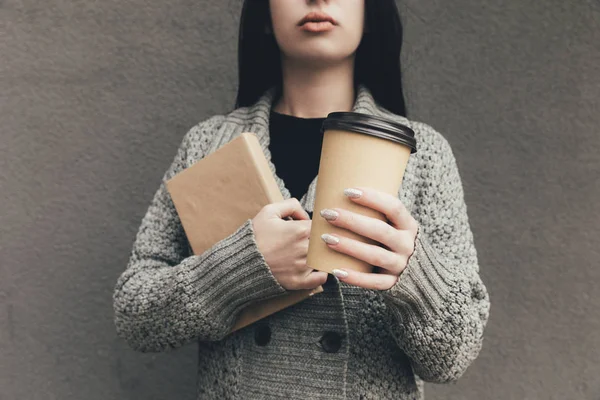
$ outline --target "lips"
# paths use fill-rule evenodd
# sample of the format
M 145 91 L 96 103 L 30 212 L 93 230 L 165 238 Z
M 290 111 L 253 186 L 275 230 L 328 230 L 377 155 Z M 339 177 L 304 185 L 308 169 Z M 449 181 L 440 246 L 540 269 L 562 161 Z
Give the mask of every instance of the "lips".
M 333 25 L 338 25 L 334 18 L 327 14 L 319 11 L 309 13 L 303 18 L 299 21 L 298 26 L 302 26 L 309 23 L 329 23 Z

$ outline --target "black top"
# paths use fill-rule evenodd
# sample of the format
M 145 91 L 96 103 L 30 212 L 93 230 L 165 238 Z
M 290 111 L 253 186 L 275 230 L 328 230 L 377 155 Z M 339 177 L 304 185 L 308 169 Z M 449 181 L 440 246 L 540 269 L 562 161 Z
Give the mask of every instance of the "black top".
M 271 160 L 275 166 L 277 175 L 283 180 L 292 197 L 296 197 L 299 201 L 307 191 L 309 185 L 318 173 L 323 135 L 320 129 L 325 118 L 300 118 L 271 111 L 269 128 L 270 134 L 270 140 L 269 149 L 272 155 Z

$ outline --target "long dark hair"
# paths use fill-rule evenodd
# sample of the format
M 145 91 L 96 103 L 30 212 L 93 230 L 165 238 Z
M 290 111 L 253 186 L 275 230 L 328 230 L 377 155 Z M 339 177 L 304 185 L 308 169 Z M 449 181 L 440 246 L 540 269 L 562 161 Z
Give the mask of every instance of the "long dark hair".
M 365 26 L 368 30 L 364 35 L 356 53 L 354 78 L 355 84 L 362 84 L 370 90 L 376 102 L 385 108 L 399 115 L 406 116 L 405 104 L 402 87 L 400 64 L 400 54 L 402 42 L 402 26 L 395 0 L 365 0 Z M 266 90 L 272 87 L 282 87 L 282 77 L 280 51 L 273 34 L 267 34 L 264 28 L 271 25 L 269 0 L 244 0 L 239 31 L 238 54 L 238 70 L 239 84 L 235 108 L 253 105 Z

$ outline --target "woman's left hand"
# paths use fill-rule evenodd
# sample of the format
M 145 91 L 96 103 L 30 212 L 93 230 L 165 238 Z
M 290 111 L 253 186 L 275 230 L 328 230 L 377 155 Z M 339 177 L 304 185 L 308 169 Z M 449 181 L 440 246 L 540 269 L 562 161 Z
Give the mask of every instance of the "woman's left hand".
M 331 249 L 355 257 L 381 269 L 376 273 L 366 273 L 340 268 L 332 272 L 343 282 L 369 289 L 386 290 L 392 287 L 406 267 L 409 259 L 414 250 L 418 226 L 418 222 L 413 218 L 400 199 L 387 193 L 368 187 L 355 187 L 344 190 L 344 194 L 354 202 L 381 212 L 386 216 L 387 222 L 339 208 L 321 210 L 319 214 L 334 226 L 352 231 L 359 235 L 372 239 L 384 245 L 385 247 L 365 243 L 339 235 L 326 234 L 321 237 Z

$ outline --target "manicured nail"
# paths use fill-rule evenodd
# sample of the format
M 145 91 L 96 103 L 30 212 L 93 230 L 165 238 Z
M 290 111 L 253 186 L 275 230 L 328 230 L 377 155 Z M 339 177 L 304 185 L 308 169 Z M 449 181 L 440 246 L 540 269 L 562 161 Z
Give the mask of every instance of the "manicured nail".
M 339 277 L 344 278 L 348 276 L 348 272 L 344 270 L 340 269 L 335 269 L 331 272 L 337 277 Z
M 338 244 L 339 242 L 339 238 L 329 234 L 322 234 L 321 237 L 324 242 L 328 244 Z
M 362 196 L 362 191 L 358 189 L 352 188 L 346 188 L 348 189 L 344 189 L 344 193 L 347 197 L 352 198 L 354 199 L 359 198 Z
M 339 213 L 333 210 L 329 209 L 324 209 L 320 211 L 320 215 L 324 218 L 329 221 L 336 220 L 339 215 Z

